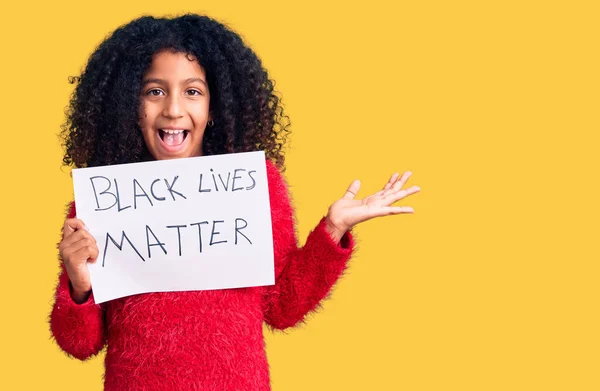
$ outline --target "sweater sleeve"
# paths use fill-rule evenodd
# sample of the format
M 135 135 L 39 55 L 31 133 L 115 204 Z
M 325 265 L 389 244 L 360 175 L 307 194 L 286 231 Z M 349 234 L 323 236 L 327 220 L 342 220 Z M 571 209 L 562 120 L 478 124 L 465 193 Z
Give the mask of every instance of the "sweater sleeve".
M 61 259 L 61 271 L 55 295 L 55 301 L 50 316 L 50 327 L 52 335 L 60 347 L 68 354 L 80 360 L 84 360 L 98 353 L 103 347 L 105 343 L 104 310 L 102 306 L 95 303 L 92 292 L 86 302 L 79 304 L 75 303 L 71 297 L 71 285 L 64 265 Z M 76 217 L 75 204 L 72 202 L 67 218 Z
M 339 244 L 335 243 L 327 231 L 325 216 L 310 233 L 303 247 L 298 248 L 295 227 L 294 213 L 290 201 L 287 185 L 278 169 L 268 160 L 267 164 L 273 233 L 275 273 L 275 285 L 265 287 L 263 302 L 264 318 L 267 324 L 276 329 L 283 329 L 294 326 L 305 318 L 307 314 L 316 308 L 342 274 L 354 250 L 354 242 L 352 234 L 348 232 L 343 236 Z

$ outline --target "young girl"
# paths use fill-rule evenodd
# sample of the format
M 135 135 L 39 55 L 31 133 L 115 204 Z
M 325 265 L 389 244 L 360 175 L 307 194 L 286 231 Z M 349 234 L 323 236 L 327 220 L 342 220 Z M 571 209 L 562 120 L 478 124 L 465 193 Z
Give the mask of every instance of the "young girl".
M 77 217 L 74 202 L 70 205 L 59 249 L 62 268 L 50 321 L 53 336 L 64 351 L 83 361 L 107 346 L 104 390 L 269 390 L 270 385 L 263 333 L 263 322 L 278 330 L 294 326 L 319 304 L 345 269 L 354 245 L 350 229 L 358 223 L 379 216 L 413 212 L 412 208 L 390 205 L 420 190 L 415 186 L 402 190 L 411 172 L 392 176 L 382 190 L 361 200 L 355 199 L 361 183 L 354 181 L 340 200 L 336 201 L 310 234 L 303 248 L 298 248 L 288 190 L 280 171 L 284 168 L 283 146 L 288 132 L 288 122 L 266 71 L 255 53 L 245 45 L 240 37 L 223 25 L 205 16 L 185 15 L 174 19 L 143 17 L 119 28 L 97 48 L 77 82 L 62 134 L 66 150 L 63 161 L 68 166 L 87 167 L 144 161 L 261 150 L 265 150 L 271 207 L 275 264 L 275 285 L 235 289 L 153 293 L 129 296 L 99 305 L 95 304 L 87 264 L 96 261 L 98 250 L 95 240 Z

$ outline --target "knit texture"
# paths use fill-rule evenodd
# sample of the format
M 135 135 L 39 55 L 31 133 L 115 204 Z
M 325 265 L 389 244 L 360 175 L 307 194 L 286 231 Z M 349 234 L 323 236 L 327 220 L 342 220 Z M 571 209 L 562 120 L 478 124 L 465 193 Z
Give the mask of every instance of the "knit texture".
M 271 286 L 216 290 L 150 293 L 130 296 L 95 305 L 93 292 L 84 304 L 75 304 L 70 295 L 70 283 L 62 263 L 53 309 L 50 315 L 50 329 L 58 345 L 70 356 L 84 360 L 96 354 L 106 346 L 104 389 L 108 391 L 201 390 L 270 390 L 269 372 L 263 334 L 263 322 L 276 329 L 286 329 L 303 321 L 308 313 L 316 309 L 343 272 L 354 249 L 354 241 L 350 231 L 336 245 L 327 232 L 324 217 L 308 236 L 304 246 L 298 249 L 293 210 L 290 201 L 287 185 L 279 170 L 267 160 L 267 170 L 272 221 L 276 284 Z M 73 202 L 68 213 L 69 218 L 77 216 Z

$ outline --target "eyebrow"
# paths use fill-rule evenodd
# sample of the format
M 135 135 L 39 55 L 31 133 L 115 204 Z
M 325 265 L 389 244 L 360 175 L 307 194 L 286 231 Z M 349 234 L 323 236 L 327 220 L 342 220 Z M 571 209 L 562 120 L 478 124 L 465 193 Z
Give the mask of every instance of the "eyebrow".
M 144 86 L 150 83 L 163 84 L 163 85 L 167 83 L 164 80 L 156 78 L 150 78 L 144 80 L 142 85 Z M 202 79 L 200 78 L 188 78 L 183 81 L 183 84 L 189 84 L 195 82 L 199 82 L 205 85 L 205 87 L 207 83 Z

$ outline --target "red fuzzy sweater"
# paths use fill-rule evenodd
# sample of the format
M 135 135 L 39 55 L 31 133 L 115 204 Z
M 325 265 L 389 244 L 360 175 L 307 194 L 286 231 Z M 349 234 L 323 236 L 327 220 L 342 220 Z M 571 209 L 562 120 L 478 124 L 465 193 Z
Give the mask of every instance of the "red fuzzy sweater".
M 293 214 L 286 184 L 278 169 L 267 161 L 267 169 L 273 229 L 276 284 L 272 286 L 203 291 L 167 292 L 135 295 L 96 305 L 92 294 L 86 303 L 76 304 L 70 297 L 69 280 L 63 265 L 50 318 L 50 328 L 58 344 L 65 352 L 81 360 L 96 354 L 107 344 L 104 390 L 114 391 L 155 390 L 270 390 L 269 372 L 263 334 L 263 322 L 278 330 L 294 326 L 325 297 L 344 270 L 354 248 L 354 242 L 350 233 L 345 235 L 339 245 L 335 244 L 326 232 L 324 218 L 309 235 L 304 247 L 298 249 Z M 67 217 L 76 216 L 74 203 Z

